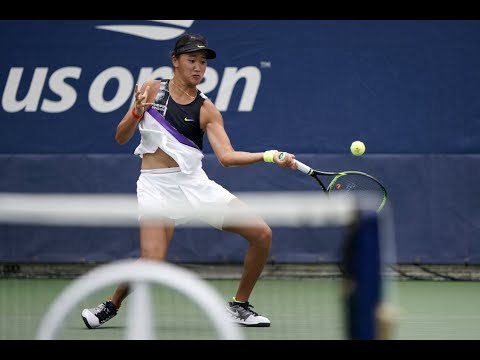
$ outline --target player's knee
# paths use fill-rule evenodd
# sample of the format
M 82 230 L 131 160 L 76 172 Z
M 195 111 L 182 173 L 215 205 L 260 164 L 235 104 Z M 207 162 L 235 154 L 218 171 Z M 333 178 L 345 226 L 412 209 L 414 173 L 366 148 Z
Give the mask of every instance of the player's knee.
M 256 242 L 257 246 L 258 246 L 265 249 L 270 249 L 272 241 L 272 231 L 270 227 L 268 226 L 263 226 L 257 230 Z

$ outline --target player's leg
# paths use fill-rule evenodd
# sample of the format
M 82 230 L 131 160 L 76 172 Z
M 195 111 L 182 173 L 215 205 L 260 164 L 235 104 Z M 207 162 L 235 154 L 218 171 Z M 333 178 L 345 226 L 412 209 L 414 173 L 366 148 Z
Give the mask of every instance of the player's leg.
M 169 206 L 176 203 L 179 198 L 184 201 L 183 193 L 178 188 L 175 184 L 175 178 L 178 172 L 156 173 L 142 172 L 137 182 L 137 197 L 139 206 L 140 228 L 140 258 L 145 259 L 161 261 L 166 258 L 168 244 L 173 235 L 174 229 L 174 219 L 168 220 L 164 219 L 161 221 L 149 219 L 145 217 L 149 210 L 156 209 L 162 210 L 162 207 Z M 95 328 L 109 320 L 115 316 L 123 301 L 127 296 L 129 292 L 128 284 L 120 284 L 114 293 L 112 298 L 94 308 L 90 308 L 82 310 L 82 318 L 85 324 L 89 328 Z
M 272 232 L 269 226 L 259 216 L 253 216 L 248 221 L 248 225 L 228 225 L 222 227 L 223 231 L 233 232 L 245 238 L 248 242 L 248 247 L 244 259 L 244 266 L 242 275 L 235 298 L 239 301 L 248 301 L 252 291 L 266 263 L 270 252 L 272 237 Z M 245 206 L 239 199 L 233 199 L 230 206 Z M 225 223 L 229 224 L 229 219 L 225 216 Z
M 174 226 L 173 221 L 168 222 L 166 221 L 161 224 L 155 222 L 143 221 L 140 227 L 140 231 L 141 259 L 162 261 L 166 258 L 168 246 L 174 232 Z M 82 312 L 82 318 L 86 326 L 91 329 L 98 327 L 115 316 L 116 316 L 119 309 L 124 299 L 128 296 L 129 292 L 128 284 L 120 284 L 115 291 L 111 299 L 93 308 L 84 309 Z
M 227 306 L 228 315 L 234 322 L 248 326 L 271 326 L 268 318 L 259 315 L 252 310 L 252 306 L 248 300 L 268 258 L 272 237 L 271 229 L 260 217 L 252 215 L 246 225 L 239 225 L 235 218 L 228 218 L 222 214 L 214 215 L 206 215 L 201 211 L 206 207 L 211 207 L 217 210 L 231 206 L 247 206 L 222 186 L 209 179 L 203 170 L 199 169 L 188 177 L 188 181 L 182 182 L 180 177 L 178 183 L 193 209 L 199 209 L 198 217 L 211 225 L 222 230 L 235 233 L 245 238 L 248 242 L 248 248 L 244 257 L 244 267 L 235 298 L 238 302 L 230 302 Z
M 166 257 L 169 242 L 173 236 L 175 222 L 171 219 L 149 219 L 146 215 L 151 210 L 155 209 L 162 210 L 164 207 L 173 206 L 178 202 L 184 201 L 184 196 L 175 184 L 175 177 L 181 173 L 179 169 L 167 168 L 169 169 L 158 169 L 150 171 L 142 171 L 137 183 L 137 197 L 140 215 L 140 258 L 143 259 L 163 261 Z M 120 285 L 117 289 L 112 297 L 111 301 L 118 309 L 128 294 L 129 289 L 127 285 Z
M 168 245 L 173 236 L 174 230 L 174 221 L 165 219 L 161 224 L 155 221 L 142 221 L 140 228 L 140 259 L 163 261 L 167 255 Z M 129 292 L 127 284 L 123 284 L 118 286 L 110 301 L 114 304 L 117 309 L 119 309 L 123 301 L 127 296 Z
M 257 216 L 252 216 L 247 222 L 248 225 L 234 225 L 226 216 L 224 220 L 225 225 L 221 228 L 225 231 L 236 233 L 244 238 L 248 241 L 248 247 L 244 257 L 243 271 L 234 300 L 227 305 L 227 309 L 233 321 L 246 326 L 266 327 L 270 326 L 270 320 L 252 310 L 253 306 L 248 301 L 257 281 L 260 276 L 267 261 L 270 251 L 272 239 L 272 232 L 270 227 L 265 223 L 263 219 Z M 231 201 L 230 206 L 245 206 L 240 200 L 236 199 Z

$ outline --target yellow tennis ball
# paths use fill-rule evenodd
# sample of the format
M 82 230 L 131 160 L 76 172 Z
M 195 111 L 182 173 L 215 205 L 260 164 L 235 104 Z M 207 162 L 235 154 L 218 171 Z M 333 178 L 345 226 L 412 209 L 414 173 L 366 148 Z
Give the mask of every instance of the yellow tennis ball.
M 366 149 L 364 143 L 360 141 L 353 141 L 350 148 L 351 149 L 351 153 L 356 156 L 360 156 L 363 155 Z

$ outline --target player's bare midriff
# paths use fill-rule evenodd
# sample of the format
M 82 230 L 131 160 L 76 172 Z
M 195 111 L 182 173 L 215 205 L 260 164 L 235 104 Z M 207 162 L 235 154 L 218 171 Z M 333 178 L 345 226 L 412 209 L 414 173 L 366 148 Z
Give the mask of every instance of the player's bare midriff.
M 142 167 L 141 165 L 142 170 L 147 170 L 163 168 L 167 168 L 178 167 L 178 165 L 174 159 L 167 154 L 162 150 L 158 148 L 155 153 L 144 153 L 142 161 Z

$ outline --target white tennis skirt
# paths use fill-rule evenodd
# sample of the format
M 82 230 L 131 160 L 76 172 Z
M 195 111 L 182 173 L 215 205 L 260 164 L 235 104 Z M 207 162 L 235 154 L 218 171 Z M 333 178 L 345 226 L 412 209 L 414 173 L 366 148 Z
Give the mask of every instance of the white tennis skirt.
M 209 179 L 204 170 L 200 168 L 196 170 L 191 174 L 186 174 L 181 172 L 179 167 L 171 168 L 147 170 L 142 170 L 137 183 L 137 196 L 140 214 L 139 216 L 140 220 L 147 210 L 168 211 L 168 218 L 174 220 L 176 225 L 185 223 L 192 219 L 191 212 L 187 215 L 180 210 L 169 211 L 172 209 L 190 209 L 195 212 L 195 217 L 221 230 L 225 216 L 204 216 L 199 209 L 203 207 L 214 207 L 216 210 L 226 206 L 236 197 L 223 187 L 214 181 Z

